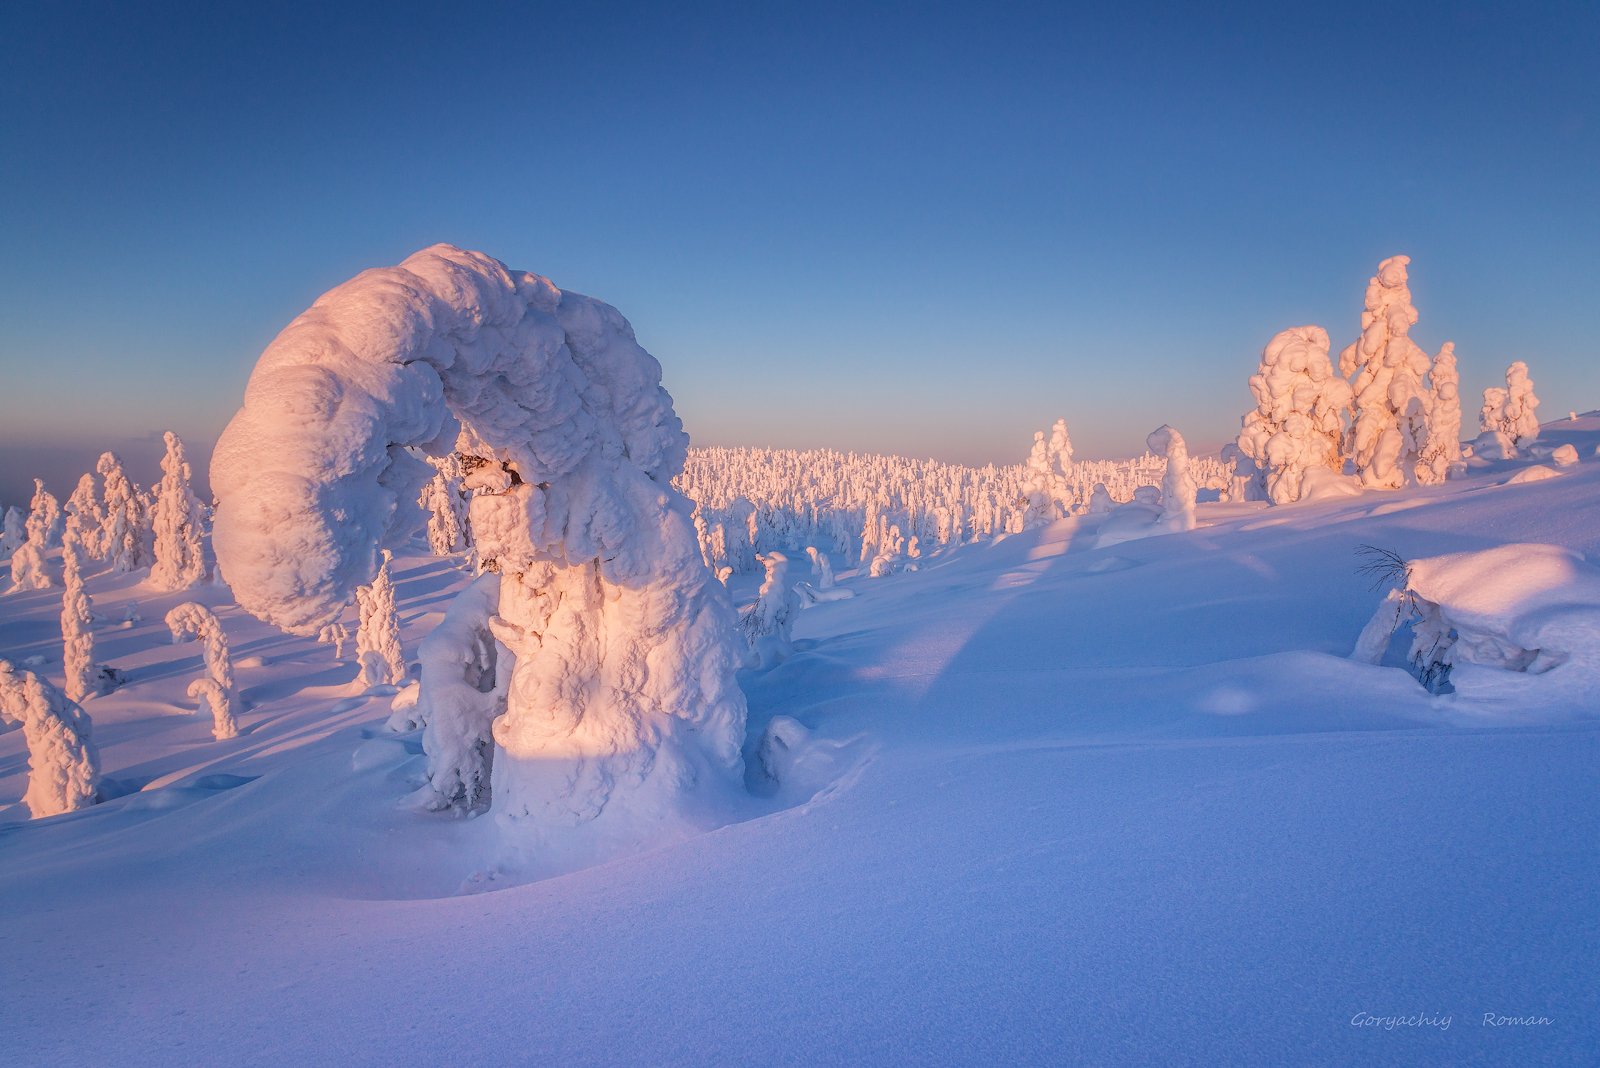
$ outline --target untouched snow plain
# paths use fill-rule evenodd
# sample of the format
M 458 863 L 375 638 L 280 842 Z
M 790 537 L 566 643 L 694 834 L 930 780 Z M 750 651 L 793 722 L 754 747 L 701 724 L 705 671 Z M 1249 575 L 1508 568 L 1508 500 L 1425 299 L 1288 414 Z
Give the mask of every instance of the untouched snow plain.
M 872 581 L 836 565 L 853 598 L 816 604 L 801 614 L 789 658 L 739 677 L 749 699 L 748 798 L 717 830 L 579 871 L 506 879 L 484 861 L 484 825 L 406 807 L 423 774 L 418 736 L 388 732 L 389 690 L 363 693 L 329 646 L 282 634 L 236 609 L 225 586 L 161 595 L 135 575 L 92 574 L 100 660 L 127 674 L 123 688 L 88 701 L 109 799 L 82 812 L 28 821 L 22 732 L 0 734 L 0 1027 L 7 1063 L 673 1064 L 1594 1064 L 1600 1055 L 1600 683 L 1583 657 L 1542 676 L 1460 669 L 1453 695 L 1431 696 L 1392 653 L 1382 666 L 1349 657 L 1384 594 L 1356 571 L 1364 543 L 1417 559 L 1520 543 L 1548 543 L 1600 560 L 1600 416 L 1547 425 L 1541 445 L 1573 445 L 1583 460 L 1548 479 L 1517 479 L 1538 461 L 1481 463 L 1447 485 L 1290 505 L 1200 504 L 1197 530 L 1098 547 L 1100 514 L 924 559 L 921 570 Z M 171 645 L 163 614 L 190 598 L 215 608 L 233 640 L 241 736 L 218 742 L 183 690 L 200 669 L 199 645 Z M 0 597 L 0 653 L 60 680 L 59 590 Z M 393 564 L 408 659 L 470 574 L 418 548 Z M 777 716 L 767 760 L 783 774 L 773 785 L 754 749 Z M 750 602 L 755 577 L 738 576 L 735 600 Z

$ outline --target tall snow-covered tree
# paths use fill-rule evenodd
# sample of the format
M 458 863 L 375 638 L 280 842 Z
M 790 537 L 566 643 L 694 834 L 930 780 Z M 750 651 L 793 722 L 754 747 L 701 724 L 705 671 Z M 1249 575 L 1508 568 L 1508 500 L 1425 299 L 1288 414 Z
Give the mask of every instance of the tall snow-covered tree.
M 8 558 L 26 541 L 26 531 L 24 514 L 17 506 L 9 506 L 4 511 L 3 520 L 0 520 L 0 558 Z
M 1429 440 L 1428 420 L 1432 394 L 1423 382 L 1431 364 L 1427 356 L 1408 335 L 1418 316 L 1409 291 L 1407 267 L 1410 258 L 1402 255 L 1385 259 L 1369 282 L 1362 319 L 1362 336 L 1340 354 L 1340 371 L 1347 376 L 1353 375 L 1354 417 L 1351 429 L 1351 454 L 1363 485 L 1376 488 L 1397 488 L 1416 481 L 1419 462 Z
M 35 479 L 35 491 L 25 525 L 25 540 L 11 555 L 12 591 L 22 591 L 52 588 L 55 584 L 46 564 L 46 551 L 49 546 L 51 528 L 60 514 L 56 499 L 44 489 L 42 480 Z
M 91 739 L 92 724 L 89 716 L 74 702 L 41 677 L 0 658 L 0 720 L 21 725 L 28 748 L 30 773 L 24 799 L 34 819 L 82 809 L 96 803 L 99 778 L 99 755 Z
M 147 535 L 145 528 L 146 509 L 141 494 L 126 475 L 119 457 L 113 452 L 102 453 L 97 465 L 97 472 L 102 476 L 104 497 L 102 506 L 103 526 L 99 542 L 103 550 L 103 556 L 117 572 L 130 572 L 149 565 L 146 549 Z
M 1432 396 L 1430 406 L 1429 439 L 1418 464 L 1418 479 L 1425 484 L 1441 484 L 1448 478 L 1452 467 L 1461 461 L 1461 428 L 1462 416 L 1459 387 L 1459 374 L 1452 342 L 1445 342 L 1433 363 L 1429 377 Z
M 1194 529 L 1197 486 L 1189 470 L 1189 456 L 1186 444 L 1181 434 L 1170 426 L 1164 425 L 1147 436 L 1147 447 L 1154 453 L 1165 457 L 1166 465 L 1161 488 L 1161 513 L 1158 524 L 1170 531 L 1185 531 Z
M 97 691 L 98 670 L 94 662 L 95 638 L 92 626 L 94 619 L 91 599 L 85 590 L 82 574 L 83 549 L 78 516 L 74 515 L 68 518 L 63 540 L 63 597 L 61 620 L 64 653 L 63 658 L 66 697 L 78 703 Z
M 1523 449 L 1537 439 L 1540 432 L 1540 426 L 1536 411 L 1540 403 L 1539 398 L 1534 394 L 1533 385 L 1526 363 L 1522 361 L 1515 361 L 1506 370 L 1506 396 L 1500 430 L 1508 436 L 1517 448 Z
M 427 529 L 430 549 L 436 556 L 446 556 L 465 548 L 470 544 L 467 516 L 468 512 L 459 457 L 453 452 L 444 457 L 429 460 L 434 468 L 434 474 L 423 490 L 418 502 L 429 514 Z
M 194 680 L 188 688 L 188 696 L 197 700 L 213 714 L 213 735 L 218 741 L 237 737 L 237 725 L 234 713 L 236 701 L 235 683 L 228 639 L 220 621 L 211 610 L 196 602 L 186 602 L 176 606 L 167 613 L 165 619 L 175 643 L 193 635 L 202 642 L 206 675 Z
M 760 560 L 766 570 L 756 603 L 741 617 L 740 625 L 750 649 L 764 661 L 787 652 L 791 647 L 792 625 L 802 609 L 800 599 L 788 578 L 788 559 L 782 552 L 774 551 L 761 555 Z
M 405 682 L 406 670 L 402 649 L 389 564 L 392 554 L 386 548 L 382 553 L 382 562 L 371 584 L 357 589 L 355 595 L 359 616 L 359 625 L 356 638 L 356 656 L 360 669 L 359 684 L 367 688 L 382 685 L 397 685 Z
M 92 473 L 85 473 L 80 479 L 64 507 L 70 525 L 73 516 L 77 519 L 77 524 L 82 550 L 89 557 L 97 560 L 103 557 L 100 544 L 104 519 Z
M 1265 490 L 1272 503 L 1284 504 L 1300 500 L 1304 472 L 1313 467 L 1325 467 L 1336 472 L 1343 470 L 1344 419 L 1352 401 L 1351 385 L 1334 373 L 1329 354 L 1329 337 L 1321 327 L 1309 325 L 1284 330 L 1273 337 L 1263 350 L 1260 366 L 1248 382 L 1257 407 L 1244 417 L 1237 448 L 1265 474 Z
M 687 502 L 671 483 L 683 468 L 687 439 L 660 383 L 660 370 L 617 310 L 476 253 L 441 245 L 422 251 L 398 267 L 367 271 L 324 296 L 271 343 L 213 457 L 211 482 L 219 497 L 213 536 L 219 561 L 241 606 L 278 626 L 309 635 L 338 616 L 356 586 L 372 579 L 401 503 L 421 489 L 409 447 L 440 456 L 468 429 L 485 476 L 472 482 L 471 525 L 480 555 L 494 564 L 499 594 L 492 632 L 513 658 L 506 711 L 493 721 L 492 811 L 510 856 L 601 856 L 696 825 L 706 807 L 688 795 L 740 790 L 745 703 L 735 678 L 742 656 L 729 595 L 704 566 Z M 430 755 L 431 778 L 450 771 Z
M 190 488 L 191 471 L 182 442 L 174 432 L 167 431 L 164 436 L 166 452 L 161 465 L 163 476 L 158 486 L 153 513 L 153 559 L 150 580 L 157 588 L 170 591 L 187 589 L 204 582 L 206 575 L 203 545 L 203 507 Z

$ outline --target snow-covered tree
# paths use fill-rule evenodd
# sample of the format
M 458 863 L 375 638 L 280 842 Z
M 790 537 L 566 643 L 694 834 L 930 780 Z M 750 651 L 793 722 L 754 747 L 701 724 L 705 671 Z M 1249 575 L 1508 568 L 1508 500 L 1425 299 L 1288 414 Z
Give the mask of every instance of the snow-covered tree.
M 213 457 L 212 484 L 219 497 L 213 536 L 218 559 L 241 606 L 278 626 L 310 635 L 336 618 L 358 584 L 371 580 L 402 503 L 415 498 L 428 474 L 405 450 L 441 455 L 470 432 L 471 529 L 499 595 L 491 630 L 513 659 L 505 712 L 493 720 L 492 809 L 514 851 L 573 858 L 615 851 L 698 823 L 704 804 L 687 804 L 687 794 L 740 789 L 745 704 L 735 679 L 741 656 L 730 597 L 704 565 L 687 501 L 671 484 L 682 469 L 687 441 L 660 381 L 660 370 L 615 309 L 479 254 L 441 245 L 422 251 L 398 267 L 366 271 L 323 297 L 271 343 Z
M 356 590 L 355 597 L 359 615 L 359 625 L 356 638 L 356 657 L 360 668 L 359 683 L 364 688 L 386 685 L 398 685 L 404 682 L 407 674 L 402 649 L 393 588 L 389 570 L 392 554 L 386 548 L 382 553 L 382 562 L 371 584 Z
M 193 493 L 190 485 L 191 471 L 182 442 L 174 432 L 167 431 L 164 436 L 166 452 L 161 465 L 163 476 L 158 486 L 153 514 L 154 546 L 150 580 L 157 588 L 170 591 L 187 589 L 202 583 L 206 576 L 202 537 L 203 506 Z
M 461 461 L 453 451 L 445 457 L 429 459 L 435 471 L 419 498 L 419 503 L 429 514 L 427 529 L 430 549 L 436 556 L 447 556 L 470 545 L 467 521 L 467 501 L 462 484 Z
M 50 531 L 59 513 L 56 499 L 44 489 L 42 480 L 35 479 L 35 489 L 30 512 L 25 522 L 25 540 L 11 555 L 12 591 L 47 589 L 56 585 L 47 567 L 45 554 L 49 545 Z
M 1189 457 L 1186 444 L 1180 433 L 1170 426 L 1164 425 L 1147 436 L 1147 446 L 1152 452 L 1165 457 L 1166 466 L 1161 489 L 1161 515 L 1158 523 L 1167 530 L 1176 531 L 1193 530 L 1196 524 L 1195 513 L 1197 486 L 1189 471 Z
M 766 570 L 756 603 L 740 619 L 740 627 L 750 648 L 764 662 L 791 649 L 791 627 L 801 611 L 801 601 L 788 578 L 788 558 L 780 552 L 774 551 L 759 557 Z
M 1480 411 L 1480 431 L 1484 433 L 1503 433 L 1506 420 L 1505 414 L 1508 392 L 1505 387 L 1486 387 L 1483 392 L 1483 401 Z
M 827 554 L 814 546 L 809 546 L 805 548 L 812 565 L 812 574 L 818 577 L 818 588 L 823 589 L 832 588 L 835 584 L 835 578 L 831 562 Z
M 91 739 L 92 724 L 89 716 L 75 703 L 41 677 L 0 658 L 0 720 L 21 725 L 28 746 L 30 773 L 24 800 L 34 818 L 41 818 L 88 807 L 96 801 L 99 776 L 99 755 Z
M 1461 411 L 1458 370 L 1452 342 L 1445 342 L 1433 363 L 1429 377 L 1432 395 L 1430 407 L 1429 440 L 1420 459 L 1417 472 L 1420 481 L 1426 484 L 1440 484 L 1448 478 L 1452 467 L 1461 461 Z
M 104 523 L 103 512 L 99 503 L 93 474 L 85 473 L 80 479 L 64 507 L 69 523 L 76 517 L 81 547 L 88 557 L 98 560 L 104 556 L 100 545 Z
M 1338 473 L 1343 467 L 1344 418 L 1352 400 L 1351 385 L 1335 374 L 1329 356 L 1329 337 L 1320 326 L 1308 325 L 1285 330 L 1274 336 L 1263 350 L 1260 366 L 1248 382 L 1257 407 L 1244 417 L 1237 447 L 1265 476 L 1264 488 L 1270 501 L 1279 505 L 1299 500 L 1305 470 L 1323 466 Z
M 335 622 L 324 626 L 320 628 L 317 639 L 320 644 L 331 644 L 334 648 L 335 661 L 343 661 L 345 646 L 349 639 L 348 628 L 341 622 Z
M 1518 449 L 1523 449 L 1539 437 L 1540 426 L 1536 411 L 1540 403 L 1533 390 L 1533 386 L 1526 363 L 1522 361 L 1515 361 L 1506 370 L 1506 395 L 1500 430 L 1507 435 Z
M 194 635 L 202 641 L 206 676 L 192 683 L 188 692 L 190 697 L 198 699 L 212 712 L 214 738 L 224 740 L 237 736 L 237 727 L 233 710 L 236 699 L 234 678 L 228 639 L 219 619 L 206 607 L 193 601 L 176 605 L 164 617 L 175 643 Z
M 97 470 L 103 481 L 104 498 L 102 506 L 103 526 L 99 541 L 104 557 L 117 572 L 130 572 L 149 565 L 145 524 L 146 510 L 142 496 L 125 474 L 120 458 L 113 452 L 106 452 L 98 459 Z
M 9 558 L 24 542 L 26 538 L 25 518 L 21 510 L 15 506 L 5 508 L 3 519 L 0 523 L 0 558 Z
M 511 671 L 510 657 L 494 636 L 491 621 L 497 616 L 502 585 L 498 575 L 482 575 L 451 603 L 439 627 L 422 640 L 419 650 L 421 670 L 417 702 L 407 718 L 423 727 L 423 747 L 428 756 L 429 782 L 416 800 L 432 811 L 458 806 L 472 812 L 489 806 L 494 744 L 492 728 L 495 719 L 506 711 Z
M 1417 480 L 1419 463 L 1429 440 L 1429 410 L 1432 395 L 1423 380 L 1431 365 L 1428 357 L 1408 335 L 1418 318 L 1409 290 L 1407 268 L 1409 257 L 1401 255 L 1383 260 L 1366 291 L 1362 337 L 1340 353 L 1340 371 L 1347 376 L 1354 374 L 1354 418 L 1351 430 L 1351 453 L 1363 485 L 1376 488 L 1397 488 Z
M 92 626 L 94 619 L 91 599 L 85 591 L 82 574 L 83 549 L 78 516 L 74 515 L 68 519 L 63 540 L 63 598 L 61 619 L 64 653 L 65 694 L 71 701 L 80 702 L 98 691 L 98 670 L 94 662 L 95 638 Z

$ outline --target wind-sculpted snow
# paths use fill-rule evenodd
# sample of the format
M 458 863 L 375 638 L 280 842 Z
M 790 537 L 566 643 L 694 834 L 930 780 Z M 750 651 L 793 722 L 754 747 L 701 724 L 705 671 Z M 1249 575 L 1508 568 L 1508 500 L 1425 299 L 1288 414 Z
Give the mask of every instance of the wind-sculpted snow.
M 378 546 L 417 524 L 413 504 L 432 471 L 406 451 L 462 454 L 478 559 L 502 577 L 493 636 L 516 657 L 506 713 L 494 723 L 494 808 L 502 822 L 528 821 L 516 837 L 538 848 L 551 828 L 607 817 L 603 838 L 614 845 L 667 827 L 674 797 L 703 780 L 738 778 L 745 709 L 734 675 L 739 657 L 731 601 L 704 564 L 685 499 L 670 484 L 684 463 L 687 440 L 651 358 L 617 310 L 477 253 L 438 244 L 394 267 L 367 271 L 323 296 L 270 343 L 251 378 L 244 403 L 216 446 L 210 479 L 219 498 L 214 537 L 219 566 L 245 609 L 285 629 L 311 635 L 337 618 L 356 588 L 374 576 Z

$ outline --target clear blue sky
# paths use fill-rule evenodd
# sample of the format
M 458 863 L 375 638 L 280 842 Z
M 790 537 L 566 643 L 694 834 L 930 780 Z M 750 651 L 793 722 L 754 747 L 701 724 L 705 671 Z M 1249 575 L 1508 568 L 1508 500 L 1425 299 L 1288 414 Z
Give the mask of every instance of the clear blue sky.
M 1455 339 L 1470 399 L 1515 357 L 1529 361 L 1547 414 L 1600 406 L 1600 13 L 1595 4 L 1475 5 L 1214 5 L 659 5 L 85 3 L 3 0 L 0 24 L 0 500 L 53 454 L 76 462 L 104 443 L 156 455 L 151 433 L 170 425 L 208 451 L 262 346 L 319 293 L 354 273 L 441 240 L 476 248 L 617 305 L 664 365 L 667 384 L 697 442 L 845 446 L 973 461 L 1020 459 L 1035 429 L 1065 415 L 1082 455 L 1128 455 L 1162 421 L 1213 447 L 1235 432 L 1260 347 L 1283 326 L 1319 322 L 1341 347 L 1356 335 L 1365 282 L 1383 255 L 1410 253 L 1422 345 Z

